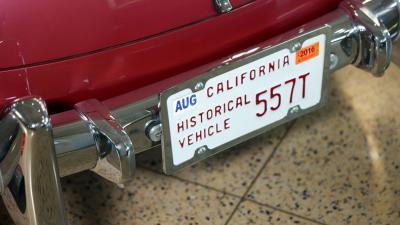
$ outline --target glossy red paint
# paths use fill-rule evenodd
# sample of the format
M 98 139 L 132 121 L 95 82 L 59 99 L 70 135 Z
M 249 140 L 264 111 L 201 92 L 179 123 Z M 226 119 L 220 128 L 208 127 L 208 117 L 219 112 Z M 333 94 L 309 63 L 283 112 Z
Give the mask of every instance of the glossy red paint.
M 108 48 L 120 44 L 138 40 L 215 16 L 217 15 L 212 0 L 192 0 L 188 1 L 174 0 L 170 1 L 160 0 L 72 0 L 65 1 L 58 0 L 20 0 L 16 1 L 0 1 L 0 68 L 9 68 L 24 65 L 29 65 L 45 61 L 71 57 Z M 234 0 L 233 5 L 237 7 L 254 0 Z
M 255 2 L 244 6 L 224 15 L 211 17 L 198 23 L 193 24 L 143 40 L 131 42 L 91 54 L 76 57 L 66 60 L 17 69 L 0 71 L 0 105 L 15 98 L 27 95 L 38 95 L 45 99 L 53 111 L 60 111 L 71 108 L 73 104 L 84 99 L 93 98 L 104 100 L 151 84 L 171 77 L 175 75 L 206 64 L 263 41 L 307 22 L 337 8 L 340 0 L 310 0 L 264 1 L 259 0 Z

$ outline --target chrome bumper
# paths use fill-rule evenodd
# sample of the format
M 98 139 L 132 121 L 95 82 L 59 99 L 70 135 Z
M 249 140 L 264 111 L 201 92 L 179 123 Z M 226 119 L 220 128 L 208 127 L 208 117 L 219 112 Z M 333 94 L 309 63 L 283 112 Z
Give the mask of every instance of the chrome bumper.
M 65 216 L 58 178 L 90 169 L 112 182 L 122 185 L 133 177 L 135 166 L 135 155 L 160 145 L 162 128 L 159 118 L 158 96 L 153 96 L 146 99 L 130 103 L 110 110 L 106 104 L 93 99 L 76 104 L 75 110 L 55 115 L 49 116 L 44 103 L 40 98 L 28 97 L 15 102 L 4 111 L 0 125 L 0 192 L 16 224 L 67 224 Z M 328 25 L 332 31 L 332 40 L 330 44 L 330 71 L 333 72 L 345 66 L 352 64 L 377 76 L 382 76 L 390 64 L 394 42 L 400 37 L 400 0 L 377 0 L 363 1 L 344 1 L 339 9 L 300 28 L 276 38 L 261 47 L 267 47 L 269 43 L 278 43 L 297 34 L 308 30 Z M 46 195 L 52 198 L 43 198 L 43 190 L 46 190 Z M 61 118 L 69 118 L 67 122 L 59 122 Z

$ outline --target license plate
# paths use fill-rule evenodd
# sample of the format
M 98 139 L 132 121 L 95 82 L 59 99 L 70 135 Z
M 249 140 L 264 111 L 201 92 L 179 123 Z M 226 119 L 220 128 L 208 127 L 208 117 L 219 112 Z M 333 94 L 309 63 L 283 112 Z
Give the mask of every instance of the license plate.
M 297 37 L 278 45 L 259 51 L 245 58 L 211 71 L 161 93 L 161 118 L 163 129 L 162 145 L 164 172 L 170 174 L 181 168 L 197 162 L 279 125 L 320 107 L 324 101 L 326 90 L 326 75 L 329 70 L 329 60 L 325 60 L 329 54 L 328 45 L 330 37 L 328 27 L 324 27 Z

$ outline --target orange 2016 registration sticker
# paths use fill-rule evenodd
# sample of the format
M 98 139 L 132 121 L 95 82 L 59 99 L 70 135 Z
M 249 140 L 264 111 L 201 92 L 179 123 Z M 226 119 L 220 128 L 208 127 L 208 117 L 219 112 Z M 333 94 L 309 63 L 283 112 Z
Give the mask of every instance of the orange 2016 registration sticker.
M 301 49 L 296 52 L 296 63 L 297 65 L 309 60 L 318 56 L 319 56 L 320 51 L 319 46 L 319 42 L 317 42 L 313 44 L 305 47 Z

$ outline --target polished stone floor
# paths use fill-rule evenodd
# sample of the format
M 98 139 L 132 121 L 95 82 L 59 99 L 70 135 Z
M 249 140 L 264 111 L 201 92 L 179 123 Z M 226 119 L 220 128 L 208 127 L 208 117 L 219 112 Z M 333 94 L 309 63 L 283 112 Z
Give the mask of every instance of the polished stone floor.
M 187 224 L 263 224 L 286 225 L 309 224 L 400 225 L 400 69 L 393 64 L 383 78 L 375 78 L 353 67 L 347 67 L 334 74 L 331 80 L 330 99 L 324 108 L 233 148 L 193 167 L 185 169 L 174 176 L 165 176 L 158 172 L 160 164 L 158 160 L 149 160 L 149 155 L 142 156 L 135 180 L 123 189 L 121 189 L 88 171 L 62 180 L 70 224 L 79 225 Z M 12 225 L 0 203 L 0 225 Z

